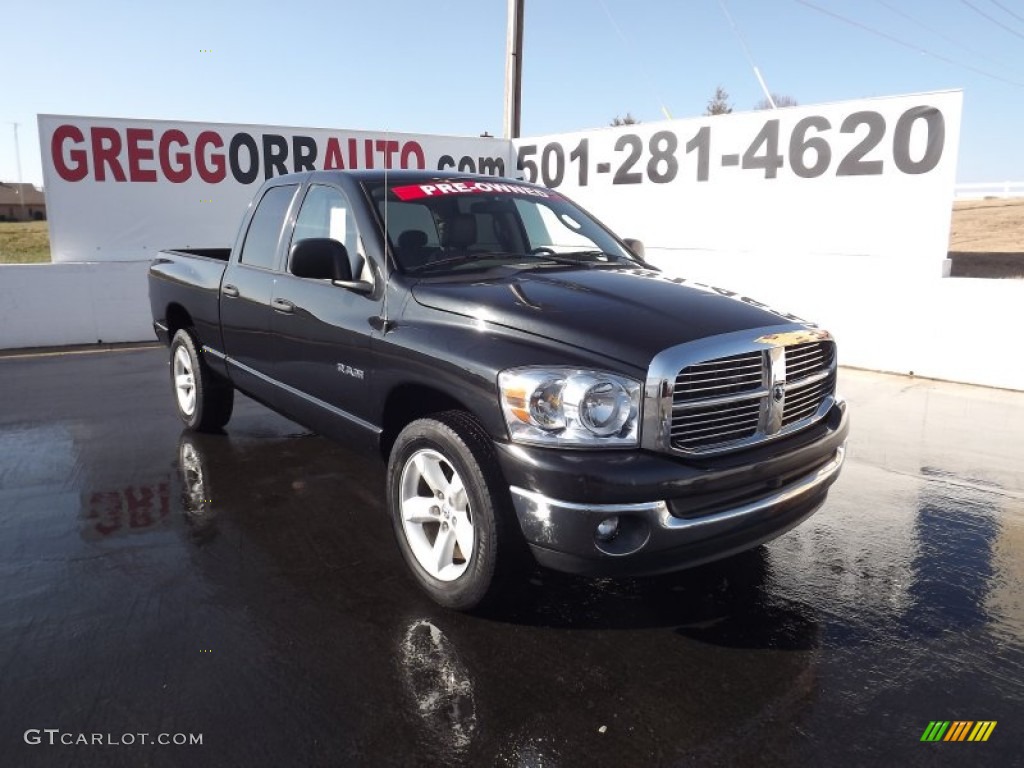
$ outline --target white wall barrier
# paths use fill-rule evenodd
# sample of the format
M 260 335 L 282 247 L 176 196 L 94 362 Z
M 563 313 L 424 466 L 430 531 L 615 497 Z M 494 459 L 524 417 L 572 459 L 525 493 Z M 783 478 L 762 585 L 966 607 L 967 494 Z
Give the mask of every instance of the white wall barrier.
M 128 262 L 0 265 L 0 349 L 141 341 L 155 338 L 151 323 L 146 276 L 150 261 Z
M 841 365 L 1024 391 L 1024 362 L 1019 353 L 1019 329 L 1024 327 L 1024 280 L 941 278 L 938 268 L 930 276 L 893 268 L 891 260 L 881 257 L 840 257 L 832 260 L 823 272 L 819 258 L 807 257 L 785 260 L 786 279 L 779 279 L 778 268 L 783 256 L 768 249 L 759 255 L 658 249 L 647 252 L 650 260 L 670 274 L 716 286 L 722 286 L 817 323 L 836 334 Z

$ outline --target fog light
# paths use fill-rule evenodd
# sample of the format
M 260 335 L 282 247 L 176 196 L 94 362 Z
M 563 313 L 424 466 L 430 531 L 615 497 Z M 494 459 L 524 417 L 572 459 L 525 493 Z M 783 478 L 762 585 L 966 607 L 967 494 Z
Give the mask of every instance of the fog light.
M 615 538 L 619 531 L 619 518 L 616 516 L 611 516 L 601 521 L 598 525 L 596 531 L 596 538 L 600 541 L 607 542 Z

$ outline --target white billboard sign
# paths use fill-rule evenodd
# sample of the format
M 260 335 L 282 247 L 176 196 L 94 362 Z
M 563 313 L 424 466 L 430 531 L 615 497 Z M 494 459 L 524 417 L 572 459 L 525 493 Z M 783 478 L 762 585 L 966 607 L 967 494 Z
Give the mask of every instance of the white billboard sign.
M 935 259 L 945 255 L 960 128 L 962 91 L 946 91 L 640 124 L 516 140 L 517 160 L 527 179 L 564 191 L 620 234 L 641 239 L 650 248 L 729 254 L 883 256 L 902 262 L 927 254 L 934 274 L 940 269 Z M 686 259 L 684 254 L 660 254 L 662 264 L 667 258 Z
M 963 93 L 948 91 L 642 124 L 517 140 L 337 130 L 42 115 L 39 124 L 54 261 L 145 260 L 164 247 L 224 247 L 233 241 L 236 227 L 253 193 L 266 178 L 294 171 L 339 168 L 417 168 L 516 176 L 565 191 L 621 234 L 642 239 L 663 267 L 692 255 L 726 254 L 733 259 L 804 255 L 884 258 L 889 267 L 925 264 L 933 273 L 946 247 Z
M 53 261 L 100 261 L 149 259 L 160 249 L 179 247 L 224 247 L 231 244 L 247 205 L 262 182 L 273 176 L 302 170 L 392 168 L 435 169 L 503 175 L 511 172 L 509 143 L 501 139 L 245 125 L 51 115 L 38 116 Z

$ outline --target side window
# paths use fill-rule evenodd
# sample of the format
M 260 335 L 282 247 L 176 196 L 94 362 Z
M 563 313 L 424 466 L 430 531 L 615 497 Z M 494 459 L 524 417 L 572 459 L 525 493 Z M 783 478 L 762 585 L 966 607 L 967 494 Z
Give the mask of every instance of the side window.
M 270 188 L 263 196 L 251 221 L 245 238 L 239 260 L 244 264 L 269 269 L 273 269 L 281 232 L 288 209 L 297 188 L 293 185 Z
M 353 213 L 347 197 L 340 191 L 332 187 L 313 185 L 307 193 L 297 218 L 292 240 L 292 244 L 304 239 L 313 238 L 332 238 L 345 245 L 353 268 L 353 274 L 358 276 L 365 267 L 366 263 L 361 241 L 358 234 Z

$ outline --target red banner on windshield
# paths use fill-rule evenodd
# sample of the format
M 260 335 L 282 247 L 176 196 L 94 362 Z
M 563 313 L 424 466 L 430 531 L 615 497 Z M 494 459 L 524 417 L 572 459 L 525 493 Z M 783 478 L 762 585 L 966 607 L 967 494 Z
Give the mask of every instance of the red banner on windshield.
M 546 198 L 554 198 L 555 194 L 547 190 L 529 186 L 498 182 L 468 181 L 453 181 L 428 184 L 412 185 L 392 188 L 392 192 L 402 201 L 408 201 L 431 197 L 439 197 L 451 195 L 480 194 L 515 194 Z

